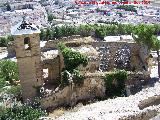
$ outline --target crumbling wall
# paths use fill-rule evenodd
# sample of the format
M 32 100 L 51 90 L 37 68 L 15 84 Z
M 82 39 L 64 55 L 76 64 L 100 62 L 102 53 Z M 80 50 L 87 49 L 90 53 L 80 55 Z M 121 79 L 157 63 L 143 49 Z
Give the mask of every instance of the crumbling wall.
M 42 67 L 43 69 L 47 69 L 48 67 L 48 78 L 45 79 L 47 79 L 47 83 L 51 83 L 52 84 L 57 83 L 57 78 L 59 78 L 61 73 L 62 68 L 60 67 L 64 64 L 62 63 L 61 63 L 59 54 L 57 57 L 53 59 L 49 59 L 43 60 L 42 64 L 43 62 Z
M 88 44 L 94 41 L 94 40 L 91 36 L 87 37 L 84 37 L 77 35 L 73 36 L 64 37 L 60 39 L 55 40 L 51 40 L 47 41 L 43 49 L 53 49 L 57 48 L 58 43 L 60 43 L 61 42 L 66 44 L 66 46 L 75 47 L 80 46 L 84 44 Z
M 101 98 L 105 97 L 105 85 L 103 77 L 106 74 L 102 72 L 100 73 L 89 73 L 85 74 L 85 78 L 84 83 L 83 85 L 79 86 L 72 84 L 63 88 L 64 89 L 57 88 L 53 91 L 50 91 L 49 94 L 45 94 L 43 98 L 41 100 L 41 106 L 45 109 L 49 108 L 53 108 L 53 109 L 60 106 L 64 106 L 68 105 L 72 106 L 76 104 L 78 101 L 85 100 L 90 100 L 96 98 Z M 127 82 L 126 80 L 126 85 L 133 84 L 135 84 L 138 80 L 142 79 L 145 80 L 145 75 L 142 76 L 143 73 L 139 74 L 140 73 L 131 73 L 132 74 L 129 74 Z M 136 82 L 136 79 L 131 79 L 134 75 L 138 79 Z
M 41 106 L 46 109 L 52 107 L 50 108 L 55 108 L 59 106 L 66 105 L 74 106 L 77 102 L 81 100 L 92 99 L 96 97 L 104 97 L 105 93 L 105 88 L 103 79 L 100 78 L 95 76 L 89 76 L 85 78 L 84 83 L 82 86 L 78 86 L 73 84 L 69 84 L 71 85 L 65 87 L 61 90 L 57 90 L 59 89 L 57 87 L 56 90 L 51 92 L 50 95 L 47 95 L 41 99 Z
M 108 71 L 111 70 L 113 70 L 115 67 L 115 62 L 116 52 L 121 48 L 125 46 L 126 46 L 130 49 L 131 55 L 130 61 L 131 67 L 131 69 L 129 70 L 142 71 L 144 70 L 144 67 L 143 67 L 146 62 L 144 61 L 145 59 L 144 57 L 146 56 L 146 52 L 144 51 L 147 49 L 144 49 L 140 46 L 138 44 L 131 42 L 132 43 L 127 42 L 129 43 L 125 42 L 108 42 L 102 41 L 100 42 L 92 42 L 92 46 L 95 48 L 105 47 L 109 47 L 109 54 L 110 54 L 109 58 L 109 62 Z M 141 51 L 141 56 L 140 54 Z M 142 54 L 144 53 L 145 55 Z M 99 58 L 100 60 L 100 57 Z

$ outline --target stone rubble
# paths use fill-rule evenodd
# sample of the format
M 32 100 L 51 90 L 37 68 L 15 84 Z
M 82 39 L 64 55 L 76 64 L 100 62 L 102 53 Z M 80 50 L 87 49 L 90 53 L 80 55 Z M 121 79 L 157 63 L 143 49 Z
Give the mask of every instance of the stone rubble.
M 146 100 L 151 97 L 160 95 L 160 83 L 158 82 L 156 82 L 154 87 L 147 88 L 134 95 L 130 95 L 129 97 L 118 97 L 114 99 L 109 99 L 104 101 L 100 101 L 96 103 L 94 103 L 78 108 L 78 110 L 73 112 L 70 111 L 63 114 L 62 116 L 58 117 L 43 117 L 39 119 L 41 120 L 83 120 L 148 120 L 155 117 L 158 114 L 160 114 L 160 105 L 154 106 L 150 106 L 141 110 L 140 110 L 138 106 L 141 102 L 142 101 Z M 155 119 L 153 120 L 157 120 L 159 119 Z

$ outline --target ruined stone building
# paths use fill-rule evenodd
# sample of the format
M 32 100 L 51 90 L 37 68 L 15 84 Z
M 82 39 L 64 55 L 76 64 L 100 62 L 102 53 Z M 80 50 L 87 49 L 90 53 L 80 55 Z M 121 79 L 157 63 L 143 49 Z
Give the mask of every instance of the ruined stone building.
M 51 40 L 46 42 L 45 46 L 40 47 L 40 40 L 39 35 L 40 31 L 37 27 L 32 24 L 25 21 L 23 21 L 11 29 L 11 31 L 14 38 L 14 44 L 10 47 L 9 52 L 16 53 L 17 63 L 18 63 L 20 79 L 22 87 L 22 91 L 24 102 L 28 99 L 33 99 L 37 94 L 37 89 L 45 83 L 47 83 L 51 86 L 55 84 L 60 80 L 62 69 L 64 68 L 63 57 L 56 47 L 59 42 L 63 42 L 73 50 L 78 51 L 82 53 L 87 55 L 89 59 L 89 64 L 85 67 L 80 66 L 79 68 L 84 75 L 85 73 L 97 74 L 88 77 L 86 76 L 86 80 L 88 80 L 82 88 L 77 88 L 73 89 L 73 85 L 71 88 L 66 88 L 59 93 L 54 92 L 47 98 L 43 99 L 42 105 L 50 106 L 61 103 L 62 104 L 69 100 L 76 99 L 80 99 L 89 98 L 92 96 L 101 96 L 104 92 L 104 85 L 101 78 L 97 75 L 100 71 L 102 73 L 107 71 L 111 71 L 115 68 L 121 69 L 125 69 L 129 71 L 143 71 L 148 72 L 148 65 L 147 61 L 148 57 L 148 51 L 146 47 L 138 45 L 130 36 L 113 36 L 105 37 L 103 41 L 97 41 L 96 38 L 89 37 L 73 36 L 60 39 L 55 41 Z M 44 75 L 44 70 L 47 70 L 47 75 Z M 46 103 L 48 100 L 48 104 Z M 95 93 L 95 95 L 92 94 Z

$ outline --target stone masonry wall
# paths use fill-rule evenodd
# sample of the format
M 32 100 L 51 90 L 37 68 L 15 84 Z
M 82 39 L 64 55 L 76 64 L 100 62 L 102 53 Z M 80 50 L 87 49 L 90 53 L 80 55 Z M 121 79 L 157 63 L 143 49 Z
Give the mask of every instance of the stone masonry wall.
M 41 106 L 45 109 L 50 108 L 50 107 L 54 109 L 55 108 L 59 106 L 66 105 L 74 106 L 77 102 L 81 100 L 92 99 L 96 97 L 104 97 L 105 93 L 104 81 L 100 78 L 95 76 L 93 77 L 94 76 L 90 77 L 86 77 L 85 81 L 84 79 L 84 84 L 81 86 L 75 86 L 74 84 L 67 86 L 61 90 L 56 91 L 57 89 L 54 91 L 49 95 L 43 98 L 42 98 L 41 102 Z
M 43 73 L 42 70 L 41 60 L 40 47 L 39 34 L 34 34 L 30 35 L 26 35 L 14 36 L 15 38 L 14 42 L 15 44 L 15 48 L 17 60 L 19 71 L 20 81 L 22 86 L 22 90 L 23 100 L 26 101 L 27 99 L 31 99 L 31 100 L 37 95 L 36 92 L 36 87 L 41 85 L 43 84 L 42 73 Z M 30 42 L 31 48 L 30 50 L 25 50 L 24 41 L 25 36 L 30 38 Z M 28 91 L 30 92 L 27 92 Z
M 60 62 L 60 58 L 58 55 L 57 57 L 53 59 L 49 59 L 43 60 L 42 64 L 42 68 L 45 69 L 49 68 L 48 69 L 48 79 L 47 77 L 48 83 L 54 84 L 55 82 L 56 84 L 56 80 L 59 76 L 60 77 L 61 70 L 61 66 L 62 64 Z
M 85 100 L 89 100 L 93 99 L 97 97 L 99 98 L 103 98 L 105 95 L 105 87 L 103 77 L 105 73 L 87 73 L 89 74 L 85 74 L 85 78 L 84 83 L 82 86 L 75 86 L 74 84 L 67 86 L 61 90 L 58 88 L 57 88 L 53 91 L 52 91 L 48 94 L 45 95 L 41 100 L 41 105 L 44 109 L 51 108 L 53 109 L 60 106 L 64 106 L 68 105 L 72 106 L 76 104 L 78 101 Z M 144 74 L 146 73 L 130 73 L 128 79 L 126 82 L 127 85 L 132 84 L 130 83 L 134 84 L 138 83 L 138 82 L 140 79 L 147 80 L 147 79 Z M 136 79 L 130 79 L 134 76 L 136 76 L 137 80 L 136 82 Z

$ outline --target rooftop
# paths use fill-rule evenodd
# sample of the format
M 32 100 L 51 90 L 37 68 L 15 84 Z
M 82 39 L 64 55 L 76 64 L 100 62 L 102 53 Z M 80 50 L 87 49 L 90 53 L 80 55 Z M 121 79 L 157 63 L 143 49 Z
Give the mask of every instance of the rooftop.
M 36 26 L 31 23 L 27 23 L 23 18 L 23 21 L 18 23 L 18 24 L 11 28 L 11 34 L 14 35 L 30 34 L 36 33 L 40 33 L 40 31 Z

